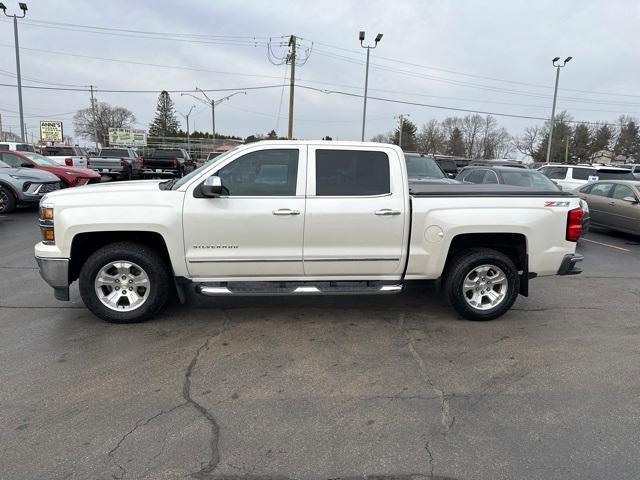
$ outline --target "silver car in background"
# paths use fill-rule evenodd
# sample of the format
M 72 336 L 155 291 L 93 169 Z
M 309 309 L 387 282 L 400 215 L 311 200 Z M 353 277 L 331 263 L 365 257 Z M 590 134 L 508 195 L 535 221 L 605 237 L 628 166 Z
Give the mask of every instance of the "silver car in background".
M 60 185 L 58 177 L 51 173 L 33 168 L 13 168 L 0 160 L 0 214 L 12 212 L 19 205 L 36 205 L 45 194 L 59 189 Z
M 601 180 L 586 185 L 575 190 L 576 194 L 589 205 L 591 225 L 608 228 L 614 230 L 636 235 L 640 235 L 640 181 L 626 180 Z

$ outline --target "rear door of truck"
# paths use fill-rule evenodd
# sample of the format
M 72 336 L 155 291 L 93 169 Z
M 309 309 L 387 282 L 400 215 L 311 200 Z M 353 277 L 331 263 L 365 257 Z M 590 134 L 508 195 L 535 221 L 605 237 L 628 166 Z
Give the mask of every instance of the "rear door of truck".
M 344 146 L 336 147 L 311 145 L 309 149 L 306 208 L 304 228 L 304 274 L 311 277 L 334 276 L 395 276 L 400 277 L 404 264 L 404 242 L 408 233 L 408 195 L 404 172 L 397 152 L 390 148 L 375 148 L 360 146 Z

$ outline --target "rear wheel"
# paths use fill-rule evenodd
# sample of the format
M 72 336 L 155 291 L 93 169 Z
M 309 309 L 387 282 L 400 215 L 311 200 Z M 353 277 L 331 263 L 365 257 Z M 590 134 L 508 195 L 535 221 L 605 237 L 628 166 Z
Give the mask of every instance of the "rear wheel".
M 3 186 L 0 186 L 0 214 L 5 213 L 10 213 L 14 211 L 17 203 L 15 198 L 12 192 L 7 188 Z
M 147 246 L 130 242 L 120 242 L 103 247 L 92 254 L 82 267 L 79 278 L 80 294 L 87 308 L 100 318 L 113 323 L 135 323 L 149 319 L 159 311 L 166 301 L 169 291 L 170 276 L 166 263 L 156 251 Z
M 495 250 L 478 248 L 467 250 L 454 258 L 447 269 L 445 283 L 445 291 L 448 301 L 463 318 L 471 320 L 492 320 L 502 315 L 511 308 L 517 297 L 519 289 L 519 277 L 517 268 L 509 257 Z

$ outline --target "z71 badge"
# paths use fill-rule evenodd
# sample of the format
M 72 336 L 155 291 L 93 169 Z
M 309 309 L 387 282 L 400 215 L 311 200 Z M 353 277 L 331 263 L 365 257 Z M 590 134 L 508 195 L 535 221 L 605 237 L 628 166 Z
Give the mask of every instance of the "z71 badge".
M 570 205 L 570 202 L 566 201 L 546 201 L 545 203 L 545 207 L 566 207 Z

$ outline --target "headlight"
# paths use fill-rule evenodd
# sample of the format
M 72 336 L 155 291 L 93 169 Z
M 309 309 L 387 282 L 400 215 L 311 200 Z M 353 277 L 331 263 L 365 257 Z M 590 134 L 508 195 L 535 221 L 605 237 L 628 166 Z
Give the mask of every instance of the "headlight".
M 45 206 L 41 204 L 40 209 L 40 218 L 39 220 L 43 243 L 49 245 L 55 245 L 54 217 L 54 208 L 50 206 Z

